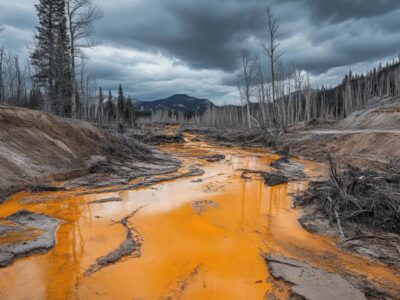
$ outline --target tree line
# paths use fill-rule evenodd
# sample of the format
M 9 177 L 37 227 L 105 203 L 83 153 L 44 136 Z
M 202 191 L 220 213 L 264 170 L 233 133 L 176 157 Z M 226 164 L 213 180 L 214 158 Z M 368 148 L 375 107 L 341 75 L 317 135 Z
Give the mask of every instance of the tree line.
M 156 112 L 150 117 L 143 118 L 142 122 L 185 123 L 198 124 L 226 129 L 268 130 L 273 129 L 284 130 L 289 127 L 303 125 L 314 120 L 320 122 L 327 122 L 345 118 L 353 112 L 366 106 L 372 97 L 395 96 L 400 95 L 400 56 L 384 66 L 380 66 L 364 74 L 354 74 L 350 71 L 336 87 L 322 87 L 318 89 L 311 88 L 310 75 L 294 64 L 290 70 L 285 70 L 283 61 L 285 52 L 280 49 L 279 36 L 279 23 L 269 8 L 266 15 L 267 19 L 266 25 L 267 37 L 266 42 L 260 42 L 260 48 L 266 59 L 268 65 L 262 65 L 260 58 L 245 49 L 240 50 L 241 69 L 237 82 L 237 86 L 240 97 L 240 105 L 213 106 L 208 108 L 204 114 L 189 116 L 163 111 Z
M 116 126 L 120 124 L 128 124 L 132 127 L 134 120 L 134 107 L 131 98 L 125 97 L 121 84 L 118 89 L 118 95 L 114 98 L 111 92 L 105 97 L 101 88 L 97 88 L 95 76 L 86 73 L 86 63 L 87 58 L 83 50 L 97 45 L 97 41 L 93 37 L 93 24 L 102 17 L 102 10 L 90 0 L 40 0 L 34 6 L 38 19 L 38 26 L 36 27 L 35 44 L 27 61 L 21 64 L 19 57 L 3 47 L 0 47 L 0 102 L 51 112 L 63 117 L 79 118 L 90 121 L 97 122 L 103 126 Z
M 102 89 L 97 87 L 95 76 L 87 74 L 85 65 L 86 59 L 83 49 L 95 46 L 96 42 L 93 38 L 93 24 L 102 17 L 102 11 L 90 0 L 39 0 L 35 7 L 39 22 L 36 28 L 35 43 L 27 62 L 21 62 L 17 55 L 0 46 L 0 102 L 48 111 L 64 117 L 79 118 L 99 123 L 103 126 L 133 125 L 135 121 L 134 103 L 130 97 L 125 97 L 122 86 L 118 86 L 118 96 L 114 98 L 110 90 L 105 96 Z M 349 72 L 338 86 L 332 88 L 323 86 L 319 89 L 311 88 L 310 75 L 294 64 L 289 70 L 285 70 L 284 58 L 285 52 L 281 48 L 279 41 L 279 22 L 269 9 L 266 15 L 266 25 L 267 39 L 260 43 L 260 48 L 268 64 L 262 64 L 262 60 L 245 48 L 240 52 L 241 70 L 237 82 L 241 105 L 237 106 L 211 107 L 203 114 L 196 114 L 192 116 L 168 112 L 155 112 L 145 118 L 145 122 L 168 122 L 195 123 L 226 128 L 266 129 L 275 128 L 281 130 L 317 119 L 322 122 L 344 118 L 367 104 L 369 99 L 386 95 L 397 96 L 400 92 L 400 58 L 361 75 Z

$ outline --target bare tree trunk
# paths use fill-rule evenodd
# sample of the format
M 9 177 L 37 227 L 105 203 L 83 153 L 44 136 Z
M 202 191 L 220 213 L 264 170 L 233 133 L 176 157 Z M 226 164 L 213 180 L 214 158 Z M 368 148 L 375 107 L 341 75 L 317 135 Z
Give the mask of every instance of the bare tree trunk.
M 248 129 L 251 130 L 252 128 L 250 105 L 251 105 L 250 98 L 251 98 L 254 80 L 254 73 L 256 64 L 256 60 L 251 58 L 249 53 L 248 50 L 243 49 L 241 52 L 242 64 L 242 74 L 243 90 L 243 94 L 247 104 L 247 113 L 248 125 Z

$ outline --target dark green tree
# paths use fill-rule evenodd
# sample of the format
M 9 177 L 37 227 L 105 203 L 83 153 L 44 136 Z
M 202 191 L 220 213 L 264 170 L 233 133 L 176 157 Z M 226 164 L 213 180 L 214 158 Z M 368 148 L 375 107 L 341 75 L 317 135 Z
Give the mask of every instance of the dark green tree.
M 133 125 L 134 119 L 134 106 L 130 96 L 129 95 L 125 103 L 124 116 L 125 121 L 129 124 L 132 125 Z
M 111 121 L 115 119 L 116 115 L 116 111 L 111 90 L 109 90 L 108 99 L 106 106 L 106 111 L 109 121 Z
M 121 83 L 118 88 L 117 104 L 117 108 L 119 119 L 123 119 L 122 118 L 124 114 L 125 104 L 125 98 L 123 90 Z
M 66 77 L 70 75 L 69 66 L 70 62 L 68 46 L 69 42 L 67 34 L 65 11 L 65 0 L 40 0 L 35 6 L 40 24 L 36 27 L 37 31 L 35 36 L 36 42 L 36 46 L 31 55 L 31 60 L 36 72 L 33 77 L 35 85 L 43 89 L 48 102 L 54 111 L 61 114 L 64 105 L 59 102 L 65 102 L 65 96 L 68 95 L 70 88 L 70 81 Z

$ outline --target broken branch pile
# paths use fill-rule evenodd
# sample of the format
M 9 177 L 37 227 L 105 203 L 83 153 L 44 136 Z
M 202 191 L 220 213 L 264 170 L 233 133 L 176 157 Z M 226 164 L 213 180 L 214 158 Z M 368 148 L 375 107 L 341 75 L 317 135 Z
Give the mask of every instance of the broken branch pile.
M 344 233 L 341 225 L 344 222 L 354 222 L 366 225 L 371 228 L 380 229 L 391 232 L 400 233 L 400 158 L 396 157 L 391 159 L 386 171 L 382 173 L 378 173 L 367 169 L 361 169 L 350 165 L 343 171 L 339 170 L 335 161 L 330 158 L 330 177 L 328 181 L 320 182 L 312 182 L 307 190 L 295 198 L 295 205 L 304 207 L 312 204 L 317 206 L 317 210 L 330 219 L 331 226 L 335 221 L 343 237 Z
M 226 143 L 230 143 L 239 144 L 242 146 L 262 146 L 271 147 L 276 144 L 276 138 L 273 134 L 268 131 L 257 131 L 251 132 L 238 130 L 238 131 L 219 132 L 211 133 L 209 136 L 213 139 L 219 142 Z

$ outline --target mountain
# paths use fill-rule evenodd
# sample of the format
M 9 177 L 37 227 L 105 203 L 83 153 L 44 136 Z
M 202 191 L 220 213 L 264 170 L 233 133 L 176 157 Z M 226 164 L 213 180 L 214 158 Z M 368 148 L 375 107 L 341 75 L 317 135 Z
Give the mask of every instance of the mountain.
M 202 113 L 210 106 L 215 106 L 212 102 L 207 99 L 201 99 L 183 94 L 176 94 L 164 99 L 155 100 L 151 101 L 135 101 L 134 105 L 136 110 L 146 112 L 152 111 L 165 110 L 177 112 L 183 112 L 189 114 L 198 113 Z

